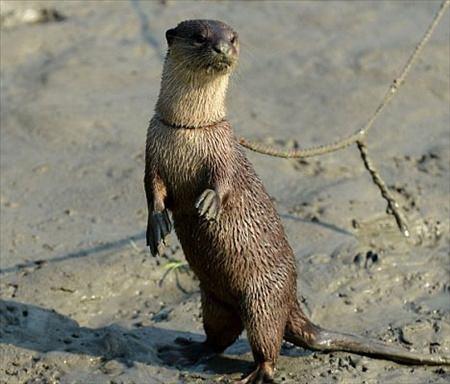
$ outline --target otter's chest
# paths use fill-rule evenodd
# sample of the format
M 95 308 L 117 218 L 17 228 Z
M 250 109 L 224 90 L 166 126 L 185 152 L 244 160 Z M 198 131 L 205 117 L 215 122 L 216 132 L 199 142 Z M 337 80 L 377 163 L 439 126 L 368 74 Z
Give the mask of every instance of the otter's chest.
M 178 197 L 186 197 L 185 195 L 196 194 L 203 188 L 208 181 L 208 172 L 211 150 L 206 144 L 204 137 L 204 133 L 189 129 L 176 129 L 169 127 L 156 126 L 151 128 L 149 132 L 149 148 L 152 160 L 156 165 L 159 174 L 168 188 L 169 193 L 176 201 Z

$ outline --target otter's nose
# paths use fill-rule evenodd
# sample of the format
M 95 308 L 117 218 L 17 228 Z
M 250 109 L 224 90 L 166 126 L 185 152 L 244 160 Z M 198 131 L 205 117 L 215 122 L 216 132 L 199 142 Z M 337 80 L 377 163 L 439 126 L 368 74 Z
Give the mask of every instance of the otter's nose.
M 220 40 L 212 44 L 212 48 L 215 52 L 220 54 L 229 55 L 231 52 L 231 47 L 229 43 L 223 40 Z

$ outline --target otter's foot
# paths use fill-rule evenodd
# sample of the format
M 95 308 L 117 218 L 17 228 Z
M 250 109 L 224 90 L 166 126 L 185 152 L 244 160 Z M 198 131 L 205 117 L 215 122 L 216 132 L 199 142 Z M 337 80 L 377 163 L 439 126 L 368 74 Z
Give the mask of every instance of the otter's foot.
M 206 189 L 200 196 L 197 201 L 195 205 L 199 213 L 199 215 L 205 217 L 207 220 L 214 221 L 218 219 L 220 214 L 220 198 L 214 190 L 210 189 Z
M 197 342 L 184 338 L 180 337 L 175 339 L 176 346 L 163 346 L 158 349 L 158 356 L 166 363 L 170 365 L 183 366 L 187 366 L 205 362 L 213 357 L 217 354 L 209 345 L 204 342 Z
M 272 363 L 265 362 L 258 365 L 258 366 L 254 371 L 244 378 L 235 382 L 234 384 L 258 384 L 273 383 L 274 368 Z
M 154 212 L 149 215 L 147 229 L 146 237 L 147 243 L 153 256 L 159 255 L 161 253 L 162 249 L 165 244 L 165 240 L 166 236 L 170 233 L 171 229 L 171 224 L 167 209 L 162 212 Z

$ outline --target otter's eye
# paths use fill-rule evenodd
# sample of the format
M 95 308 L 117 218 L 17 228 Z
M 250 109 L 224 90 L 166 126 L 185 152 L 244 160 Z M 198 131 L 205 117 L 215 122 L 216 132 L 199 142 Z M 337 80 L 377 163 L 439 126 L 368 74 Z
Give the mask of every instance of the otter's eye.
M 230 40 L 231 43 L 234 44 L 235 44 L 237 40 L 237 36 L 235 33 Z
M 201 45 L 205 43 L 206 41 L 206 37 L 200 34 L 196 34 L 198 35 L 194 35 L 193 38 L 192 38 L 195 45 Z

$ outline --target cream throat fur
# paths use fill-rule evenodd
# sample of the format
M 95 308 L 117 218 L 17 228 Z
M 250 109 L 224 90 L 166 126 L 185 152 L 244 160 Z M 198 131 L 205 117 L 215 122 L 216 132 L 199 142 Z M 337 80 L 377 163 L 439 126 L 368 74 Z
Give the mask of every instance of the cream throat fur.
M 193 128 L 197 128 L 208 125 L 214 124 L 224 119 L 226 112 L 225 101 L 229 80 L 229 73 L 214 73 L 187 71 L 184 66 L 184 63 L 177 63 L 172 60 L 169 55 L 166 59 L 163 71 L 160 92 L 155 110 L 156 114 L 163 120 L 172 125 Z

